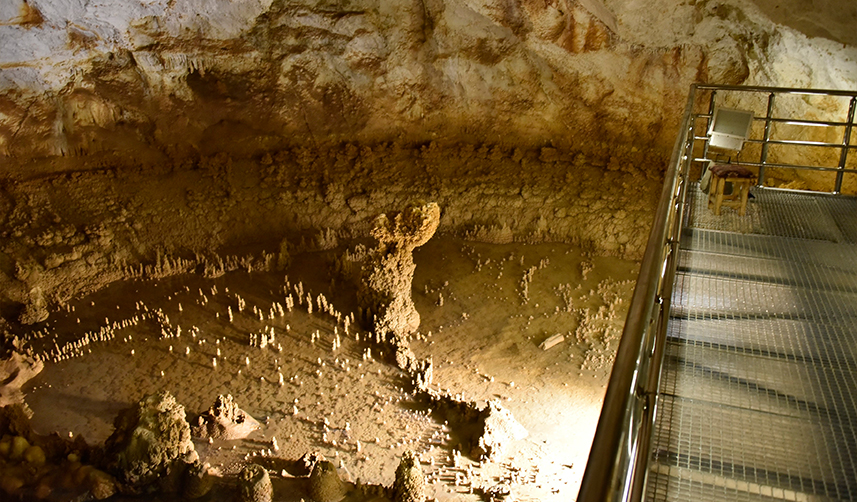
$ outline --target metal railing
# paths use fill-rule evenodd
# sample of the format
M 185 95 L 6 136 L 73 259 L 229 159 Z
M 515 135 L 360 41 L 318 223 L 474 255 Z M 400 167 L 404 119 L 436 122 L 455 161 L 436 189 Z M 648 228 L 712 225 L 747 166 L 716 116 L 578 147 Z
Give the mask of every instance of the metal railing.
M 857 106 L 857 91 L 779 88 L 768 87 L 699 85 L 695 88 L 697 93 L 709 92 L 708 112 L 694 114 L 694 119 L 702 119 L 708 124 L 713 115 L 718 94 L 730 92 L 740 94 L 767 94 L 764 116 L 757 114 L 753 120 L 757 122 L 764 122 L 764 131 L 761 138 L 750 138 L 745 143 L 762 145 L 758 161 L 739 161 L 740 165 L 758 168 L 758 187 L 764 187 L 766 176 L 766 168 L 771 167 L 785 169 L 836 172 L 833 190 L 827 193 L 840 194 L 845 173 L 857 173 L 857 169 L 848 167 L 848 154 L 851 149 L 857 149 L 857 144 L 851 144 L 851 138 Z M 828 96 L 850 97 L 845 119 L 832 121 L 775 116 L 775 106 L 778 95 Z M 771 145 L 786 145 L 798 147 L 817 147 L 841 150 L 837 166 L 818 166 L 772 162 L 768 161 Z M 843 127 L 844 131 L 840 142 L 832 142 L 792 139 L 772 139 L 774 124 L 783 124 L 807 127 Z M 708 136 L 703 135 L 693 137 L 694 141 L 704 143 L 702 157 L 692 159 L 696 161 L 709 161 Z
M 662 193 L 650 234 L 611 375 L 578 498 L 579 502 L 604 501 L 640 501 L 644 495 L 652 432 L 658 408 L 658 392 L 666 342 L 666 332 L 677 261 L 691 167 L 694 162 L 708 161 L 708 137 L 696 135 L 699 120 L 706 122 L 705 133 L 713 112 L 718 91 L 769 93 L 764 132 L 762 139 L 762 154 L 759 163 L 740 163 L 760 168 L 760 184 L 764 179 L 764 167 L 781 167 L 795 169 L 831 170 L 837 172 L 835 193 L 839 193 L 844 173 L 857 171 L 846 168 L 847 151 L 855 146 L 850 144 L 857 92 L 734 86 L 693 85 L 690 90 L 680 128 L 666 173 Z M 846 130 L 842 144 L 822 145 L 842 149 L 839 166 L 832 168 L 767 162 L 767 146 L 782 140 L 771 140 L 771 123 L 780 122 L 837 125 Z M 773 117 L 774 96 L 785 93 L 842 96 L 851 96 L 847 121 L 832 122 Z M 707 113 L 694 113 L 694 108 L 704 92 L 710 92 Z M 703 157 L 694 157 L 695 147 L 703 141 Z

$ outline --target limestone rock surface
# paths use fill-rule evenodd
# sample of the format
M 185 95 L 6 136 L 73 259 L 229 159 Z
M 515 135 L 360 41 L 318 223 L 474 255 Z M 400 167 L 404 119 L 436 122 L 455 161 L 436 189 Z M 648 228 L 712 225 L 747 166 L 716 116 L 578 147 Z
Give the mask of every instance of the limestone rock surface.
M 202 151 L 223 148 L 248 152 L 292 142 L 425 140 L 504 138 L 513 144 L 583 145 L 605 136 L 666 149 L 672 144 L 683 96 L 691 82 L 787 84 L 840 88 L 854 87 L 857 8 L 851 0 L 829 0 L 811 3 L 789 0 L 785 8 L 773 0 L 672 1 L 576 0 L 543 3 L 514 0 L 351 1 L 341 5 L 283 0 L 74 1 L 70 0 L 6 0 L 0 16 L 0 155 L 30 158 L 121 150 Z
M 147 396 L 133 406 L 120 412 L 114 423 L 115 431 L 105 442 L 105 449 L 109 470 L 120 480 L 135 490 L 144 491 L 154 488 L 153 483 L 159 480 L 173 464 L 184 461 L 191 462 L 198 458 L 191 440 L 190 427 L 186 420 L 184 407 L 177 402 L 167 391 Z

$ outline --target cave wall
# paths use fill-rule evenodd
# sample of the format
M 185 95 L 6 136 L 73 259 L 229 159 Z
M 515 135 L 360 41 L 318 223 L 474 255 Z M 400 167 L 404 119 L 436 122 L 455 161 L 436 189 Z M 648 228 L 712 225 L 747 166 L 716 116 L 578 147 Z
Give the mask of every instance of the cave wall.
M 689 84 L 697 82 L 857 89 L 857 43 L 853 28 L 857 3 L 831 0 L 820 7 L 786 2 L 793 15 L 783 15 L 774 0 L 605 0 L 352 0 L 336 3 L 325 0 L 9 0 L 0 7 L 0 313 L 7 319 L 33 320 L 77 294 L 138 274 L 134 267 L 170 256 L 191 260 L 221 250 L 274 252 L 285 237 L 297 250 L 330 245 L 328 236 L 361 237 L 376 214 L 399 209 L 412 199 L 436 200 L 443 209 L 440 231 L 492 242 L 555 240 L 578 243 L 597 253 L 639 259 Z M 804 102 L 794 105 L 820 114 L 840 111 L 840 104 Z
M 244 154 L 303 143 L 317 145 L 343 141 L 480 141 L 533 146 L 551 145 L 582 150 L 592 141 L 605 139 L 665 150 L 671 146 L 683 98 L 692 81 L 853 88 L 857 79 L 853 30 L 814 38 L 784 24 L 763 1 L 658 1 L 490 0 L 352 0 L 336 3 L 323 0 L 136 0 L 125 2 L 66 0 L 9 0 L 0 11 L 0 154 L 17 159 L 151 148 L 174 155 L 209 154 L 225 150 Z M 822 19 L 832 31 L 857 17 L 853 2 L 832 2 L 843 7 Z M 793 19 L 816 27 L 796 8 Z

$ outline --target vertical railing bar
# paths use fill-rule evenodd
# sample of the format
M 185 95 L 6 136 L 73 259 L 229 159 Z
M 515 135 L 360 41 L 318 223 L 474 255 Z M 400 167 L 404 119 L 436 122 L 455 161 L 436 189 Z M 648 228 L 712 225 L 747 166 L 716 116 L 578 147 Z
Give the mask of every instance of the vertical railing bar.
M 710 136 L 710 130 L 712 122 L 717 91 L 713 89 L 710 94 L 708 112 L 708 116 L 706 124 L 706 136 Z M 704 145 L 703 154 L 703 158 L 708 158 L 709 146 L 709 141 L 705 141 Z
M 849 148 L 851 134 L 855 116 L 855 107 L 857 107 L 857 97 L 852 97 L 850 101 L 847 122 L 842 143 L 842 149 L 838 167 L 839 171 L 836 176 L 835 182 L 834 193 L 838 195 L 841 191 L 844 175 L 843 171 L 846 167 L 847 163 L 847 155 Z
M 769 146 L 769 142 L 771 134 L 772 118 L 775 99 L 775 93 L 771 92 L 769 95 L 768 100 L 765 123 L 762 150 L 761 149 L 760 163 L 761 165 L 759 169 L 757 186 L 763 187 Z

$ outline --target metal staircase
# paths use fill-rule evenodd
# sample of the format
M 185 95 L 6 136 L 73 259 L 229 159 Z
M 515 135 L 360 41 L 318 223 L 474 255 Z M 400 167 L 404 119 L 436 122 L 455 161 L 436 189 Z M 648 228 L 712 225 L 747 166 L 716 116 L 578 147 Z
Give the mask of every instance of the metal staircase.
M 857 500 L 857 198 L 839 195 L 844 180 L 857 175 L 851 139 L 857 105 L 857 92 L 715 86 L 692 87 L 637 283 L 579 495 L 578 501 L 830 501 Z M 708 198 L 691 178 L 691 168 L 709 159 L 707 137 L 698 133 L 711 119 L 718 93 L 754 94 L 767 109 L 755 118 L 765 127 L 755 139 L 760 160 L 740 162 L 759 171 L 759 185 L 744 217 L 729 209 L 715 217 L 708 207 Z M 786 95 L 829 96 L 848 100 L 846 120 L 777 116 L 775 102 Z M 764 188 L 766 170 L 797 169 L 827 172 L 834 188 L 827 193 Z M 839 166 L 790 165 L 770 162 L 770 149 L 779 145 L 834 148 Z M 777 124 L 838 128 L 842 143 L 776 137 Z M 743 98 L 731 102 L 754 102 Z
M 739 233 L 730 231 L 728 218 L 712 223 L 706 207 L 706 196 L 694 188 L 690 189 L 688 218 L 682 235 L 660 387 L 660 406 L 654 432 L 646 499 L 659 501 L 790 500 L 857 500 L 857 244 L 857 233 L 836 221 L 857 221 L 857 200 L 846 206 L 829 197 L 762 191 L 748 211 L 749 220 L 758 224 Z M 772 231 L 763 222 L 786 220 Z M 732 225 L 747 224 L 733 217 Z

